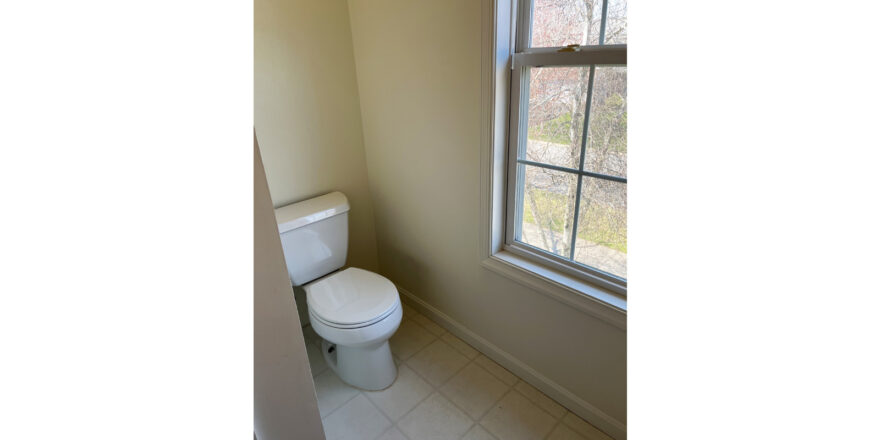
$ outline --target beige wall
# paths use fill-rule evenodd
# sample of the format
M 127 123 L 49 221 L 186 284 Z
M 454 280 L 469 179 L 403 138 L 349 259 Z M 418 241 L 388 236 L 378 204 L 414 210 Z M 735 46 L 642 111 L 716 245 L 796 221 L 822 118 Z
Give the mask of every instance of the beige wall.
M 254 423 L 255 437 L 260 440 L 291 439 L 320 439 L 324 437 L 315 391 L 303 337 L 286 269 L 259 150 L 255 139 L 254 154 Z
M 380 272 L 444 313 L 621 423 L 626 423 L 626 332 L 480 267 L 480 161 L 481 1 L 472 0 L 349 0 L 349 7 L 361 104 L 370 187 L 374 205 Z
M 349 257 L 347 264 L 371 270 L 378 268 L 371 199 L 369 195 L 361 126 L 361 121 L 347 6 L 344 0 L 305 1 L 301 0 L 254 0 L 255 26 L 255 123 L 273 203 L 276 207 L 337 190 L 347 195 L 351 204 Z

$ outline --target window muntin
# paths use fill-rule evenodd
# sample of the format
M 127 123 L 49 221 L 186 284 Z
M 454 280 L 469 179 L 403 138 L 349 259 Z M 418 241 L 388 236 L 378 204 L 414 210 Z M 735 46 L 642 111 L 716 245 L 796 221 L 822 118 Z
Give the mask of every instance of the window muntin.
M 514 56 L 511 132 L 510 178 L 506 249 L 531 255 L 618 292 L 626 293 L 626 115 L 626 1 L 620 0 L 534 0 L 534 6 L 524 0 L 520 8 L 520 29 L 529 30 L 528 36 L 518 35 L 520 49 Z M 595 46 L 561 50 L 558 46 L 585 43 Z
M 606 22 L 602 40 L 602 44 L 627 44 L 627 0 L 609 0 L 606 13 Z

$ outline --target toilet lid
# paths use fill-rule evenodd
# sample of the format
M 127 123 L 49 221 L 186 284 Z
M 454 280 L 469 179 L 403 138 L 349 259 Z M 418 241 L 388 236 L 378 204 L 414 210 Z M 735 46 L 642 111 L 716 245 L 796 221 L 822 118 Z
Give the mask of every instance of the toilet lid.
M 399 300 L 397 289 L 389 280 L 375 273 L 356 268 L 349 268 L 305 286 L 309 310 L 324 321 L 337 324 L 346 325 L 358 324 L 374 320 L 394 308 Z

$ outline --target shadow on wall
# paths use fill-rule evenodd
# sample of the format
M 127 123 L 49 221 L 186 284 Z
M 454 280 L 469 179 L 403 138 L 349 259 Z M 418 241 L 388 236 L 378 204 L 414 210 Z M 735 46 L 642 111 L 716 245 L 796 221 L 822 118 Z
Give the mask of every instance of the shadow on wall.
M 398 248 L 390 247 L 385 246 L 380 257 L 380 267 L 384 275 L 405 289 L 411 291 L 418 286 L 429 280 L 430 276 L 429 269 L 429 265 Z M 385 269 L 389 267 L 395 268 L 395 273 L 389 273 Z
M 306 293 L 303 287 L 297 286 L 293 286 L 293 291 L 298 313 L 300 318 L 301 326 L 304 327 L 310 323 L 309 315 L 307 308 L 307 300 Z

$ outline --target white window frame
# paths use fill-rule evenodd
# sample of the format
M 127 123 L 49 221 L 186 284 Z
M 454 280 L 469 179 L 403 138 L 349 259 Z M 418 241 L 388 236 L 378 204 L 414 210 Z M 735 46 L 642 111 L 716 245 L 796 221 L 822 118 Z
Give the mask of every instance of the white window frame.
M 573 262 L 514 240 L 517 157 L 520 139 L 524 139 L 525 124 L 514 123 L 527 111 L 528 99 L 519 99 L 527 77 L 524 73 L 528 66 L 603 65 L 626 65 L 626 45 L 610 45 L 579 47 L 577 51 L 562 51 L 558 48 L 528 48 L 531 20 L 531 0 L 485 0 L 484 4 L 483 71 L 487 73 L 483 79 L 483 154 L 481 158 L 483 173 L 484 243 L 483 266 L 547 294 L 567 304 L 577 307 L 624 329 L 626 325 L 626 280 Z M 577 170 L 566 170 L 578 172 L 579 177 L 592 174 Z M 607 7 L 603 1 L 603 16 Z

